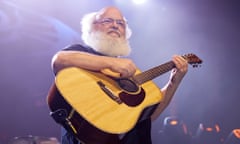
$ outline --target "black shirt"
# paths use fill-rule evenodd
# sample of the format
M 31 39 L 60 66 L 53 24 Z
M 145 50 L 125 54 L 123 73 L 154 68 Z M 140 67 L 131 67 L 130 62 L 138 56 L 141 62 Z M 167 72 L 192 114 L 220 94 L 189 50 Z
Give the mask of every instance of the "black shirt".
M 136 124 L 136 126 L 131 130 L 125 134 L 124 134 L 123 138 L 121 138 L 120 143 L 123 144 L 152 144 L 151 139 L 151 120 L 152 119 L 148 118 Z M 104 55 L 100 53 L 89 47 L 78 44 L 74 44 L 76 45 L 71 45 L 65 48 L 64 50 L 70 50 L 87 52 L 93 54 L 100 55 Z M 80 142 L 70 133 L 63 129 L 62 130 L 62 144 L 80 144 Z

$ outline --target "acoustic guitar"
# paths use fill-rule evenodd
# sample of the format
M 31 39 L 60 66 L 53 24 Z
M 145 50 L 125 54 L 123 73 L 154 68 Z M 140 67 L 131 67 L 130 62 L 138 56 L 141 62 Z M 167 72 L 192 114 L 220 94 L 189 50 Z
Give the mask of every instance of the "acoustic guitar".
M 88 144 L 94 139 L 100 144 L 98 137 L 108 139 L 120 134 L 130 131 L 138 122 L 143 120 L 150 116 L 162 99 L 162 94 L 160 88 L 151 80 L 169 71 L 175 67 L 174 62 L 170 61 L 160 65 L 143 72 L 142 73 L 139 69 L 134 76 L 130 78 L 122 78 L 106 72 L 101 72 L 91 71 L 75 67 L 71 67 L 63 69 L 56 75 L 54 88 L 58 91 L 58 95 L 50 90 L 47 101 L 52 112 L 57 112 L 57 116 L 65 116 L 64 118 L 60 118 L 64 123 L 55 118 L 55 120 L 74 134 L 82 141 Z M 187 62 L 195 67 L 196 67 L 203 61 L 194 54 L 188 54 L 181 56 L 188 61 Z M 106 144 L 105 140 L 102 142 Z

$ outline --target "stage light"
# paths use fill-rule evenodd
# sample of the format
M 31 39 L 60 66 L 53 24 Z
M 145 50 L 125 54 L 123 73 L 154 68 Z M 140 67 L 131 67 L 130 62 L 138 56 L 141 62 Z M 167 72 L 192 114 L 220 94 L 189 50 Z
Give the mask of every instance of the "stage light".
M 229 135 L 226 140 L 224 144 L 239 144 L 240 142 L 240 129 L 234 129 Z
M 143 4 L 148 0 L 132 0 L 133 3 L 138 4 Z
M 179 120 L 179 118 L 172 116 L 171 117 L 167 117 L 164 119 L 164 123 L 162 131 L 161 140 L 164 144 L 173 144 L 177 143 L 186 144 L 190 144 L 191 138 L 190 134 L 189 133 L 186 125 L 183 121 Z
M 196 144 L 218 144 L 222 143 L 223 139 L 220 133 L 220 128 L 218 124 L 208 125 L 204 125 L 201 123 L 198 128 L 196 134 L 193 138 L 193 143 Z

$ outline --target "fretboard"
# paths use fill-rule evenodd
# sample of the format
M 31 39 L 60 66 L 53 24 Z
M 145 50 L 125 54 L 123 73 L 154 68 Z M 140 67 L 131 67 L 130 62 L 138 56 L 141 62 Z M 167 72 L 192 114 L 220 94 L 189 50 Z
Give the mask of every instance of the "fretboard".
M 138 74 L 133 77 L 133 79 L 136 83 L 140 85 L 159 76 L 169 71 L 175 67 L 175 64 L 171 61 L 168 62 L 163 64 L 152 68 L 148 70 Z

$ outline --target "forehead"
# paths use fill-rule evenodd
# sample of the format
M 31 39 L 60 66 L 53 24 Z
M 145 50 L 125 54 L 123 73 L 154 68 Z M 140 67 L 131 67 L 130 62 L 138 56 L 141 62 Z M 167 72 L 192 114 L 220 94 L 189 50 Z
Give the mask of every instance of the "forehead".
M 115 8 L 105 8 L 107 9 L 102 9 L 104 10 L 100 11 L 99 16 L 100 20 L 102 18 L 110 18 L 119 19 L 123 19 L 122 13 L 120 12 L 121 11 Z

